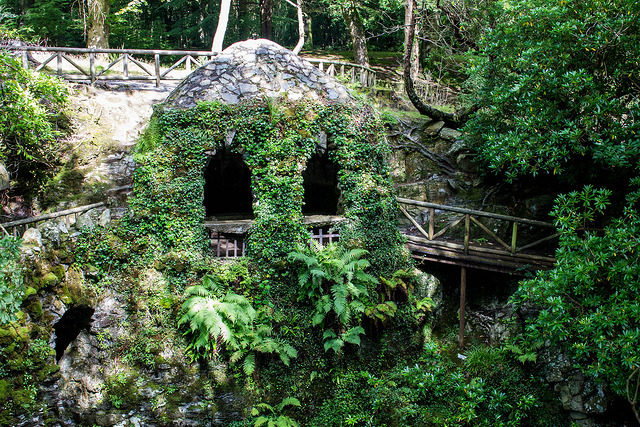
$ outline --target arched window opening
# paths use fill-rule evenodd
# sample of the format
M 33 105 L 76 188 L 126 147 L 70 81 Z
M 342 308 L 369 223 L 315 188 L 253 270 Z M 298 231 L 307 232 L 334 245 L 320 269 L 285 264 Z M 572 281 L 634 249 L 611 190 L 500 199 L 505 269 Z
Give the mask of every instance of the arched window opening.
M 252 207 L 251 174 L 241 155 L 219 150 L 215 155 L 210 158 L 204 174 L 205 183 L 204 188 L 204 204 L 207 217 L 214 217 L 218 219 L 230 219 L 249 218 L 253 217 Z
M 330 160 L 327 152 L 323 153 L 315 153 L 308 161 L 303 176 L 304 199 L 303 214 L 308 215 L 337 215 L 339 211 L 339 199 L 340 193 L 338 187 L 338 168 L 336 164 Z
M 83 329 L 88 330 L 92 321 L 92 316 L 95 310 L 88 306 L 84 305 L 80 305 L 69 308 L 64 314 L 59 321 L 54 324 L 55 338 L 56 361 L 59 361 L 62 357 L 69 344 L 75 340 Z

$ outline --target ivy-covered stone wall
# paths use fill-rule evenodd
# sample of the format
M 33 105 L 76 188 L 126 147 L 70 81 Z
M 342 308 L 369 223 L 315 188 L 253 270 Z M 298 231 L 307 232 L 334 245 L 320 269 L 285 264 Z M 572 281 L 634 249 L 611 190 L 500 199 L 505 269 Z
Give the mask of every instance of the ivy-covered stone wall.
M 134 176 L 134 194 L 129 203 L 133 214 L 127 221 L 140 236 L 138 242 L 157 251 L 174 255 L 164 258 L 174 262 L 194 261 L 206 252 L 207 242 L 203 223 L 205 214 L 203 205 L 204 173 L 208 152 L 222 149 L 241 155 L 251 171 L 255 221 L 249 232 L 248 256 L 266 269 L 278 269 L 289 252 L 308 241 L 310 235 L 302 222 L 302 209 L 304 196 L 302 175 L 307 161 L 319 148 L 320 140 L 326 141 L 330 159 L 339 166 L 338 179 L 346 221 L 339 227 L 344 245 L 369 249 L 372 263 L 380 273 L 393 271 L 406 264 L 407 256 L 403 251 L 396 221 L 396 206 L 389 177 L 388 158 L 389 150 L 384 140 L 380 121 L 370 108 L 345 105 L 324 105 L 319 102 L 276 103 L 271 100 L 251 100 L 240 104 L 202 103 L 189 110 L 158 110 L 146 134 L 140 142 L 137 157 L 138 167 Z

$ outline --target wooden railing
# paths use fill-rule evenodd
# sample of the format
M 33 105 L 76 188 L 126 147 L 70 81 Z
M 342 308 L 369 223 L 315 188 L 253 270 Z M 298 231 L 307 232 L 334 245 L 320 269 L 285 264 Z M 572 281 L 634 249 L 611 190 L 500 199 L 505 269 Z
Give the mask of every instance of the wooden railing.
M 312 58 L 305 58 L 306 60 L 315 65 L 322 71 L 333 77 L 337 77 L 338 76 L 352 84 L 359 84 L 364 87 L 372 87 L 376 85 L 376 81 L 377 79 L 375 70 L 365 66 L 346 62 Z
M 505 215 L 402 198 L 398 198 L 400 212 L 415 228 L 419 234 L 418 236 L 407 234 L 409 246 L 413 244 L 425 246 L 439 247 L 448 252 L 446 256 L 456 259 L 456 252 L 460 258 L 473 261 L 483 258 L 499 258 L 501 263 L 521 264 L 527 262 L 546 266 L 554 262 L 553 249 L 542 246 L 558 237 L 553 224 L 541 221 Z M 489 220 L 499 224 L 502 229 L 508 228 L 510 239 L 493 230 L 484 221 Z M 527 227 L 527 235 L 537 235 L 533 241 L 521 242 L 523 235 L 521 229 Z M 402 205 L 420 208 L 424 215 L 412 215 Z M 458 225 L 465 227 L 462 232 L 453 232 Z M 551 230 L 551 232 L 543 232 L 544 236 L 540 238 L 541 230 Z M 417 221 L 419 217 L 427 218 L 425 222 Z M 443 225 L 441 229 L 436 229 L 439 224 Z
M 105 207 L 105 203 L 101 202 L 65 210 L 33 217 L 0 224 L 0 228 L 4 229 L 9 234 L 18 237 L 28 228 L 38 223 L 58 218 L 62 218 L 64 220 L 67 227 L 76 223 L 78 214 L 80 214 L 96 208 Z
M 23 66 L 27 69 L 30 65 L 28 52 L 44 52 L 48 56 L 34 69 L 38 71 L 42 70 L 55 59 L 55 64 L 53 68 L 58 76 L 70 81 L 80 80 L 94 82 L 100 80 L 126 80 L 155 81 L 157 87 L 162 81 L 171 80 L 182 80 L 186 75 L 176 76 L 175 72 L 179 69 L 190 73 L 193 65 L 199 67 L 213 58 L 217 53 L 203 51 L 165 50 L 125 49 L 110 49 L 29 46 L 7 47 L 12 50 L 21 52 Z M 99 70 L 96 64 L 97 58 L 107 56 L 116 57 Z M 163 57 L 173 56 L 178 58 L 168 67 L 161 67 L 161 59 Z M 70 71 L 66 70 L 63 66 L 64 61 L 72 67 Z M 116 68 L 118 64 L 122 66 Z
M 200 67 L 218 54 L 208 51 L 121 49 L 108 49 L 29 46 L 9 46 L 5 48 L 21 53 L 23 67 L 30 68 L 29 52 L 44 52 L 47 56 L 35 68 L 36 72 L 42 70 L 55 60 L 55 65 L 51 68 L 60 77 L 70 81 L 89 81 L 93 83 L 100 80 L 128 80 L 155 81 L 157 87 L 162 81 L 181 80 L 192 71 L 192 67 Z M 359 84 L 364 87 L 373 87 L 376 83 L 376 71 L 368 67 L 352 63 L 313 58 L 304 58 L 332 77 L 341 77 L 354 84 Z M 96 63 L 98 59 L 107 56 L 114 58 L 106 66 L 99 68 Z M 170 67 L 161 66 L 161 57 L 173 56 Z M 177 75 L 177 71 L 184 71 L 181 75 Z M 64 67 L 65 62 L 68 66 Z

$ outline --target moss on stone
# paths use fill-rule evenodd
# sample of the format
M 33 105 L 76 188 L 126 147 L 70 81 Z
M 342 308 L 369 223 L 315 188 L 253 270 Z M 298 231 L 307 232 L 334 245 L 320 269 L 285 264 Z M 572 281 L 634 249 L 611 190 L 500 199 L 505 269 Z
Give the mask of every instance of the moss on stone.
M 33 320 L 37 320 L 42 316 L 43 312 L 43 310 L 41 302 L 36 298 L 30 298 L 27 302 L 26 306 L 25 308 L 27 312 L 31 317 Z
M 60 280 L 53 272 L 49 272 L 40 278 L 40 286 L 44 288 L 51 288 L 58 284 Z

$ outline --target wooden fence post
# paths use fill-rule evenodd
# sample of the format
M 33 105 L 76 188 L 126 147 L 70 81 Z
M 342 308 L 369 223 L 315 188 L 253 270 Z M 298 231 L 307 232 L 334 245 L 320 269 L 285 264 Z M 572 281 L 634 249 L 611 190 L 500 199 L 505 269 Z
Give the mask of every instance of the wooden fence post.
M 95 58 L 95 53 L 91 52 L 89 55 L 90 69 L 90 79 L 92 84 L 96 81 L 96 77 Z
M 518 226 L 516 221 L 513 221 L 512 237 L 511 244 L 511 253 L 514 254 L 516 253 L 517 241 L 517 230 Z
M 155 67 L 156 81 L 156 87 L 159 87 L 160 85 L 160 76 L 161 78 L 160 69 L 160 65 L 159 54 L 156 53 L 154 56 Z
M 466 284 L 467 274 L 466 267 L 461 267 L 460 292 L 460 299 L 459 322 L 459 336 L 458 338 L 460 351 L 464 348 L 465 311 L 466 297 Z

